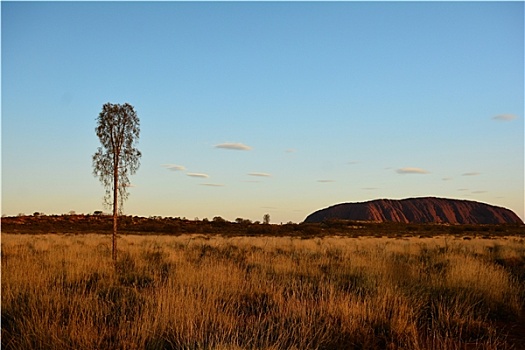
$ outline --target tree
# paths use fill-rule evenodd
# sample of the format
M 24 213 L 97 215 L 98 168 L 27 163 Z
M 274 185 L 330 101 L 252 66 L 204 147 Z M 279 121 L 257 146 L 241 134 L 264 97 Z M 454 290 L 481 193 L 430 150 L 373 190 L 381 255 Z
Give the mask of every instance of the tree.
M 112 256 L 113 260 L 117 259 L 116 239 L 117 235 L 117 215 L 122 212 L 123 203 L 128 197 L 127 189 L 130 185 L 129 176 L 135 174 L 140 165 L 141 152 L 134 147 L 138 141 L 140 132 L 140 122 L 133 106 L 127 103 L 122 105 L 105 103 L 97 119 L 96 133 L 100 141 L 101 145 L 93 156 L 93 175 L 99 178 L 106 190 L 104 204 L 108 207 L 113 209 L 113 219 Z
M 270 222 L 270 215 L 268 214 L 264 214 L 263 219 L 263 223 L 265 224 L 269 224 Z
M 220 216 L 216 216 L 212 219 L 214 223 L 218 223 L 220 224 L 228 222 L 223 218 Z

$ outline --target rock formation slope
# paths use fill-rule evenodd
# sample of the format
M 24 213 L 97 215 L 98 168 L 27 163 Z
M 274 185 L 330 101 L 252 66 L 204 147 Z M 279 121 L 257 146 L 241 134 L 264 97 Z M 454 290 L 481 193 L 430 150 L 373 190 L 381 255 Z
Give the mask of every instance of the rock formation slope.
M 421 223 L 480 224 L 524 223 L 512 210 L 474 201 L 429 197 L 422 197 L 397 200 L 381 199 L 358 203 L 343 203 L 319 210 L 311 214 L 305 219 L 306 223 L 320 222 L 333 219 L 384 222 Z

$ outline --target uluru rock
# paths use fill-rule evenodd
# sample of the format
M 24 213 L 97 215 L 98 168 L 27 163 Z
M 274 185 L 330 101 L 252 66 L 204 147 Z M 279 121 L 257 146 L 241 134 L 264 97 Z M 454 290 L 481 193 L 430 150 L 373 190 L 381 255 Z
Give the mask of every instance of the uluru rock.
M 384 222 L 419 223 L 439 223 L 462 224 L 508 224 L 512 223 L 523 224 L 522 220 L 512 211 L 508 209 L 474 201 L 429 197 L 422 197 L 397 200 L 381 199 L 364 202 L 338 204 L 315 212 L 306 217 L 304 222 L 309 223 L 321 222 L 334 219 L 345 220 Z

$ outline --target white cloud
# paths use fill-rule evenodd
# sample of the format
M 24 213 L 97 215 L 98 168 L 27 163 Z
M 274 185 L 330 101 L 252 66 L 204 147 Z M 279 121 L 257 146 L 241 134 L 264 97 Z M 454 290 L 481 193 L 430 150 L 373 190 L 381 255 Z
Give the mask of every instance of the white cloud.
M 259 172 L 254 172 L 252 173 L 248 173 L 249 176 L 260 177 L 271 177 L 272 175 L 267 173 Z
M 463 173 L 462 176 L 476 176 L 481 174 L 478 172 L 466 172 L 468 173 Z
M 407 167 L 405 168 L 401 168 L 396 170 L 397 173 L 402 174 L 427 174 L 429 173 L 427 170 L 419 168 Z
M 253 149 L 249 146 L 245 145 L 241 143 L 220 143 L 222 144 L 215 145 L 215 148 L 227 149 L 232 150 L 249 150 Z
M 491 119 L 495 120 L 500 121 L 510 121 L 518 118 L 516 117 L 518 116 L 511 114 L 503 114 L 495 116 Z
M 200 184 L 201 186 L 216 187 L 222 187 L 225 185 L 221 184 L 207 183 L 203 183 L 205 184 Z
M 187 169 L 185 167 L 181 165 L 171 164 L 163 164 L 162 166 L 167 169 L 173 171 L 183 171 Z
M 201 173 L 187 173 L 187 176 L 191 177 L 200 178 L 209 178 L 209 175 Z

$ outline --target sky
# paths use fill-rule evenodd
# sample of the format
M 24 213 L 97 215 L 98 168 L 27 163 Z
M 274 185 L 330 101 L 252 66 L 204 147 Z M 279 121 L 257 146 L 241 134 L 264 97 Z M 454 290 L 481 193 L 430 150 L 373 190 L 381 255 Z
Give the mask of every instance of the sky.
M 260 222 L 268 212 L 272 223 L 302 222 L 308 214 L 334 204 L 383 198 L 396 199 L 427 196 L 473 200 L 511 209 L 524 219 L 524 2 L 57 2 L 1 2 L 2 215 L 39 212 L 48 214 L 111 212 L 103 206 L 104 187 L 92 173 L 92 157 L 100 145 L 95 133 L 96 119 L 106 102 L 133 105 L 140 119 L 141 134 L 137 148 L 142 152 L 141 167 L 131 178 L 130 195 L 123 208 L 126 215 L 200 218 L 222 217 L 233 222 L 238 217 Z

